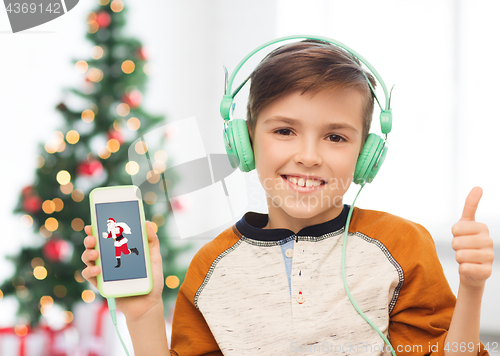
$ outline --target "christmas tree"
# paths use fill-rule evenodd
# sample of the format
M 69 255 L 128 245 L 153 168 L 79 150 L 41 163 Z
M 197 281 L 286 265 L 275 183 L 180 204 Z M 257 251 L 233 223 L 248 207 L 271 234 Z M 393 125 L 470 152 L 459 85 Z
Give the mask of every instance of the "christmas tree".
M 85 36 L 93 45 L 88 59 L 74 60 L 75 68 L 85 78 L 80 89 L 69 88 L 64 90 L 66 96 L 74 99 L 69 102 L 62 102 L 55 108 L 64 119 L 63 127 L 56 131 L 51 138 L 41 145 L 35 182 L 21 191 L 19 201 L 14 212 L 21 215 L 23 220 L 32 227 L 36 236 L 32 245 L 23 247 L 18 255 L 7 257 L 15 264 L 15 275 L 0 286 L 0 294 L 15 296 L 20 306 L 18 313 L 26 324 L 36 325 L 43 314 L 56 303 L 64 309 L 64 315 L 68 324 L 72 319 L 72 309 L 76 302 L 91 302 L 98 298 L 80 274 L 84 266 L 80 258 L 83 251 L 84 226 L 90 223 L 89 193 L 94 188 L 101 186 L 132 185 L 131 175 L 136 174 L 134 166 L 128 160 L 128 149 L 132 142 L 163 121 L 165 117 L 149 115 L 141 106 L 148 70 L 147 55 L 139 40 L 125 37 L 122 32 L 126 21 L 126 9 L 122 0 L 99 0 L 98 8 L 87 16 L 88 32 Z M 162 251 L 166 287 L 163 294 L 166 304 L 175 300 L 179 286 L 185 274 L 185 267 L 180 267 L 177 258 L 190 245 L 175 245 L 166 237 L 166 218 L 172 208 L 167 201 L 156 202 L 154 192 L 144 192 L 148 196 L 144 204 L 146 219 L 150 220 L 158 231 Z M 165 168 L 166 154 L 158 154 L 153 176 L 162 175 Z

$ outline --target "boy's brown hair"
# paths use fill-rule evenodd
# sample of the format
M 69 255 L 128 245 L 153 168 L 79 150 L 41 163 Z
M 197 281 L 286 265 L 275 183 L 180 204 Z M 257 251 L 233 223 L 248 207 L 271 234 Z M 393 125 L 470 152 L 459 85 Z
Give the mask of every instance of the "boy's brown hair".
M 358 59 L 351 54 L 340 48 L 327 42 L 312 40 L 305 40 L 300 42 L 282 46 L 269 53 L 261 62 L 252 73 L 250 77 L 251 83 L 247 108 L 247 126 L 252 136 L 255 129 L 257 118 L 261 111 L 268 105 L 275 100 L 294 91 L 301 90 L 301 94 L 308 92 L 313 94 L 325 89 L 339 88 L 343 89 L 352 88 L 359 89 L 364 96 L 362 144 L 364 144 L 368 136 L 370 128 L 374 106 L 374 97 L 367 82 L 367 78 L 375 89 L 376 83 L 371 73 L 364 71 Z

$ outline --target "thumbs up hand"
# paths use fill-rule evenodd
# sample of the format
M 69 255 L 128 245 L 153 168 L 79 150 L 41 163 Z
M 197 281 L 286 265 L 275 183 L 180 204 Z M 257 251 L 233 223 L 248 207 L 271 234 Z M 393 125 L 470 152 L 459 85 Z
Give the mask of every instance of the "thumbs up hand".
M 475 187 L 471 191 L 466 199 L 461 219 L 453 225 L 452 230 L 453 237 L 452 247 L 456 252 L 456 259 L 459 264 L 460 283 L 466 287 L 475 288 L 484 286 L 485 281 L 492 274 L 492 265 L 494 258 L 493 245 L 493 241 L 490 237 L 488 227 L 484 224 L 475 221 L 475 214 L 483 192 L 480 187 Z

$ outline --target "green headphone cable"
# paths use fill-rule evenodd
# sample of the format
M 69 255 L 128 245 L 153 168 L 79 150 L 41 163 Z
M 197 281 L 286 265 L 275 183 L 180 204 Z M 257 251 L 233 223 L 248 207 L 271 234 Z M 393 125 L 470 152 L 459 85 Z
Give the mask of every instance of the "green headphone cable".
M 113 323 L 117 333 L 120 341 L 127 355 L 128 356 L 130 356 L 126 346 L 122 338 L 117 325 L 116 311 L 116 307 L 115 298 L 107 298 L 107 301 L 109 310 L 111 317 Z
M 342 277 L 344 288 L 349 299 L 351 303 L 356 310 L 365 321 L 375 330 L 388 346 L 393 356 L 397 356 L 390 342 L 378 327 L 364 314 L 356 303 L 348 287 L 345 270 L 345 264 L 346 250 L 348 231 L 350 221 L 356 200 L 366 183 L 362 183 L 361 187 L 356 195 L 352 204 L 349 211 L 344 232 L 342 249 L 341 266 Z

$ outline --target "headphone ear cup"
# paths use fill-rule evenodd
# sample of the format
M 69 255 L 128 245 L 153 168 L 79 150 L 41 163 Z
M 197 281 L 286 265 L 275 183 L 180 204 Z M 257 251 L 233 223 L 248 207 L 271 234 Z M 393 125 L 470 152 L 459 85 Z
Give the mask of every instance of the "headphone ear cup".
M 242 172 L 249 172 L 255 169 L 255 164 L 253 152 L 251 145 L 248 131 L 246 121 L 242 119 L 234 119 L 227 122 L 227 130 L 224 134 L 224 139 L 226 150 L 230 163 L 233 168 L 239 167 Z
M 358 158 L 353 179 L 353 182 L 357 184 L 371 183 L 380 169 L 383 162 L 386 156 L 388 147 L 385 144 L 384 140 L 376 134 L 370 133 L 364 146 Z

